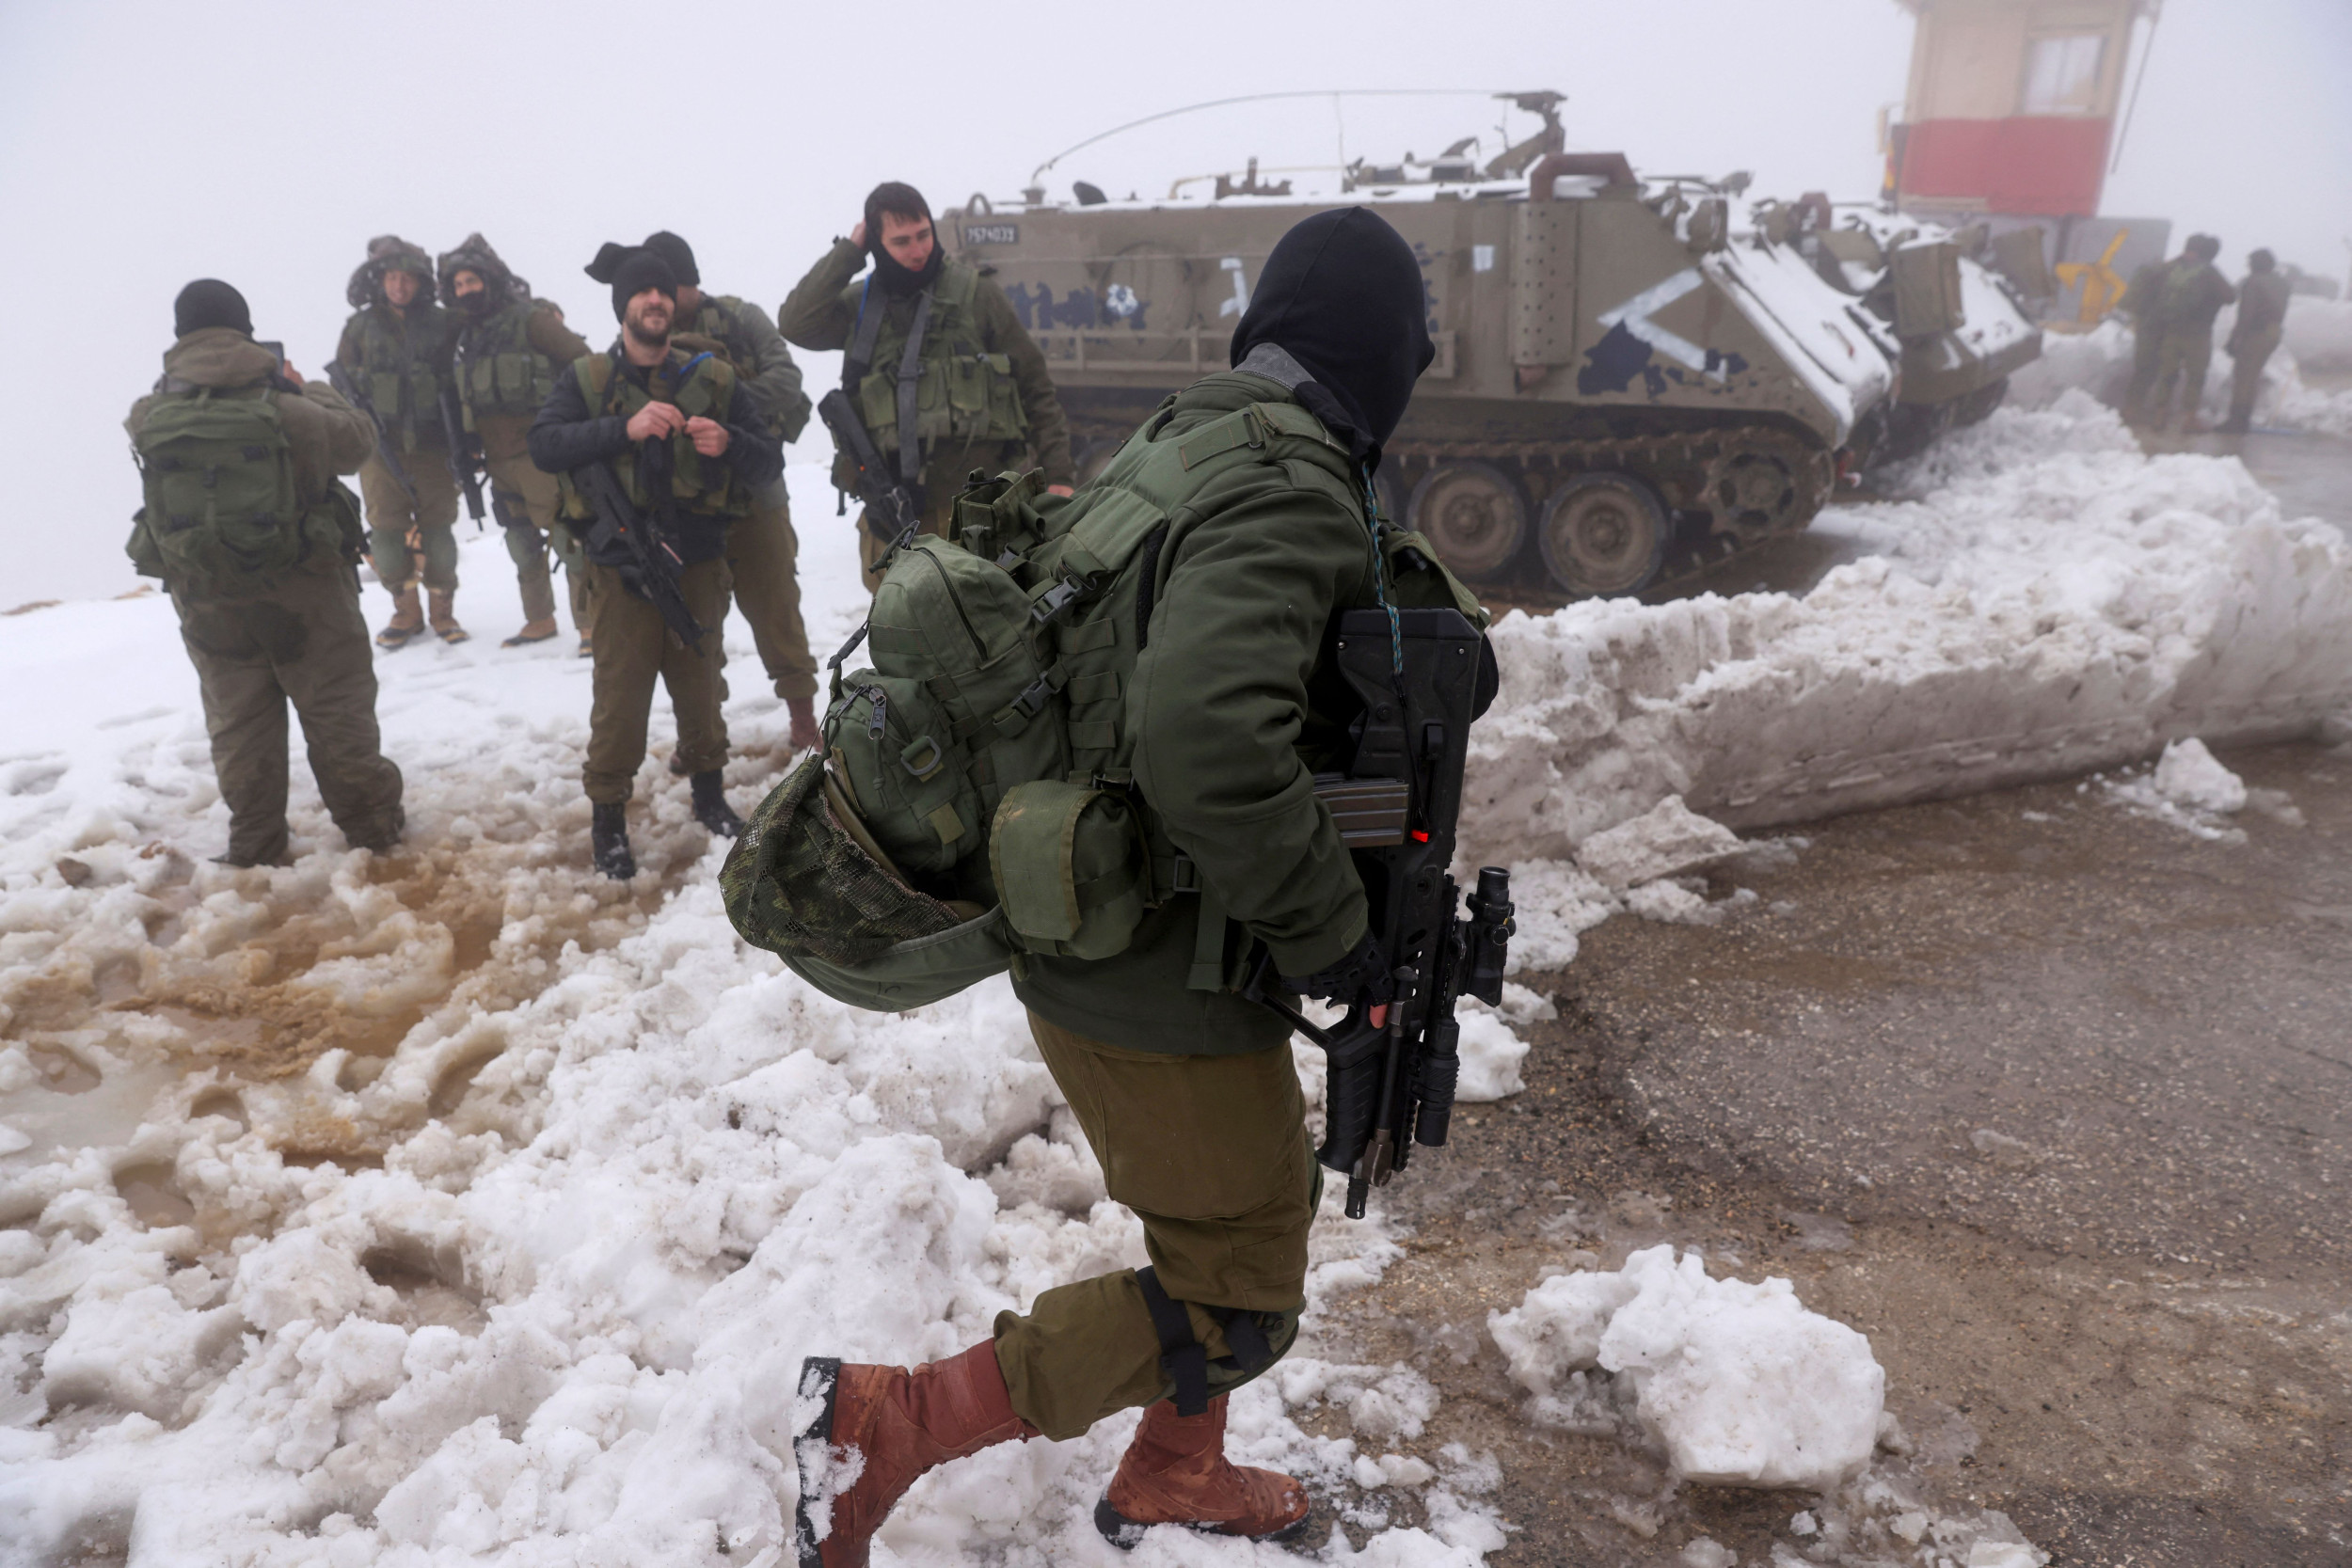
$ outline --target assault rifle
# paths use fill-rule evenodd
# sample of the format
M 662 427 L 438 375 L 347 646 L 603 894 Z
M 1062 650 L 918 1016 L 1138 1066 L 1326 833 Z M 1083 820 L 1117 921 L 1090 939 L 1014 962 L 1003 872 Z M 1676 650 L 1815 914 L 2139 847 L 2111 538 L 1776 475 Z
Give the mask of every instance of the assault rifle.
M 447 444 L 447 461 L 453 478 L 464 494 L 469 516 L 474 521 L 480 533 L 485 512 L 482 478 L 487 467 L 477 439 L 466 431 L 454 388 L 443 388 L 438 396 L 439 413 Z M 501 527 L 507 526 L 501 510 Z
M 1391 965 L 1396 995 L 1384 1005 L 1359 995 L 1338 1023 L 1318 1027 L 1274 994 L 1271 960 L 1261 956 L 1244 993 L 1276 1011 L 1327 1053 L 1327 1129 L 1318 1162 L 1347 1176 L 1346 1213 L 1362 1217 L 1367 1192 L 1406 1166 L 1412 1144 L 1441 1148 L 1446 1142 L 1459 1068 L 1455 1006 L 1463 994 L 1499 1005 L 1513 911 L 1505 870 L 1483 867 L 1463 919 L 1461 893 L 1451 877 L 1469 729 L 1493 697 L 1497 674 L 1481 632 L 1452 608 L 1398 610 L 1393 638 L 1389 611 L 1374 608 L 1345 612 L 1335 650 L 1341 673 L 1365 706 L 1352 760 L 1343 774 L 1316 775 L 1316 793 L 1328 806 L 1367 891 L 1373 933 Z
M 676 576 L 685 563 L 662 530 L 660 515 L 641 515 L 627 497 L 607 462 L 593 461 L 570 471 L 573 483 L 591 504 L 596 515 L 584 541 L 592 554 L 612 541 L 620 542 L 631 562 L 618 569 L 626 586 L 657 608 L 669 630 L 690 650 L 695 648 L 705 632 L 685 601 Z M 639 462 L 642 473 L 646 466 L 645 450 L 660 443 L 641 443 Z
M 837 450 L 849 458 L 856 473 L 855 488 L 865 507 L 865 524 L 869 533 L 891 547 L 882 559 L 912 539 L 920 526 L 920 502 L 904 482 L 895 476 L 846 393 L 836 388 L 820 397 L 817 410 L 834 440 Z
M 331 357 L 326 361 L 326 372 L 331 387 L 350 404 L 368 417 L 375 432 L 377 454 L 389 473 L 407 494 L 413 506 L 421 506 L 417 487 L 397 454 L 389 438 L 385 420 L 340 359 Z

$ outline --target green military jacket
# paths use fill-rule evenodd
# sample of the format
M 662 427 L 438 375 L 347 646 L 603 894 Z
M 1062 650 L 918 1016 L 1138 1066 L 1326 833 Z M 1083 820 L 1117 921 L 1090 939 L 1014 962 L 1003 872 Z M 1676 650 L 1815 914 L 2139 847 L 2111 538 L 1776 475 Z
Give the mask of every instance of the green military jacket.
M 2158 309 L 2163 326 L 2168 333 L 2209 335 L 2219 309 L 2235 299 L 2237 291 L 2211 264 L 2183 257 L 2174 261 L 2165 275 Z
M 1067 425 L 1043 358 L 996 282 L 969 264 L 949 261 L 932 287 L 933 307 L 923 347 L 917 425 L 923 458 L 921 483 L 933 497 L 959 489 L 974 467 L 995 470 L 1036 464 L 1053 485 L 1075 483 Z M 867 261 L 863 248 L 843 239 L 804 277 L 778 312 L 783 338 L 811 351 L 847 350 L 866 309 L 882 311 L 870 369 L 854 392 L 869 432 L 886 456 L 898 451 L 897 371 L 915 309 L 915 297 L 898 298 L 855 278 Z M 835 483 L 848 489 L 848 477 L 837 464 Z
M 379 301 L 359 310 L 347 321 L 336 356 L 351 371 L 372 403 L 389 438 L 399 443 L 404 452 L 447 447 L 438 405 L 441 389 L 453 385 L 453 360 L 459 325 L 450 311 L 421 298 L 403 313 Z
M 784 339 L 766 314 L 738 296 L 703 294 L 691 318 L 682 315 L 674 324 L 673 336 L 702 339 L 723 350 L 768 422 L 771 434 L 784 442 L 795 441 L 808 423 L 813 404 L 803 388 L 803 376 Z
M 1373 538 L 1360 494 L 1321 468 L 1297 464 L 1247 467 L 1181 511 L 1158 565 L 1160 580 L 1122 712 L 1135 736 L 1135 784 L 1168 839 L 1193 861 L 1211 899 L 1179 895 L 1147 913 L 1126 952 L 1100 960 L 1031 957 L 1014 989 L 1031 1009 L 1062 1027 L 1122 1047 L 1174 1053 L 1227 1053 L 1270 1048 L 1289 1037 L 1287 1023 L 1234 992 L 1190 989 L 1203 903 L 1230 917 L 1229 960 L 1249 938 L 1264 943 L 1280 974 L 1307 975 L 1343 959 L 1370 927 L 1364 889 L 1326 807 L 1312 796 L 1312 772 L 1342 765 L 1355 702 L 1329 655 L 1328 630 L 1342 611 L 1376 603 Z M 1200 381 L 1175 398 L 1158 439 L 1173 441 L 1250 403 L 1296 403 L 1281 384 L 1251 373 L 1227 372 Z M 1391 591 L 1396 604 L 1477 608 L 1437 568 L 1397 573 Z
M 565 325 L 561 309 L 551 301 L 525 297 L 477 322 L 458 310 L 450 313 L 457 326 L 453 371 L 467 428 L 477 436 L 485 460 L 497 462 L 527 454 L 527 430 L 566 366 L 592 352 L 588 342 Z

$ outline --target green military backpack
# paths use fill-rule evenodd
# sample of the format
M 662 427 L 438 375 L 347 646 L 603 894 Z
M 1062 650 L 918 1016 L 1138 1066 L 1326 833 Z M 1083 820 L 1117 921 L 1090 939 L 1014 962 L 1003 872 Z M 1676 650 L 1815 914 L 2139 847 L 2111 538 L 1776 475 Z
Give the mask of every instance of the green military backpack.
M 1131 787 L 1133 745 L 1121 701 L 1145 641 L 1164 551 L 1197 517 L 1186 503 L 1225 474 L 1251 464 L 1280 464 L 1291 483 L 1323 488 L 1362 516 L 1365 498 L 1347 453 L 1303 407 L 1256 403 L 1174 440 L 1154 440 L 1166 416 L 1150 420 L 1075 499 L 1044 497 L 1041 474 L 1004 475 L 968 488 L 955 502 L 956 541 L 919 535 L 890 559 L 864 629 L 835 659 L 823 743 L 759 805 L 721 872 L 725 905 L 738 931 L 835 999 L 878 1010 L 904 1010 L 940 999 L 1037 954 L 1101 959 L 1124 950 L 1147 910 L 1192 887 L 1184 862 Z M 1388 555 L 1423 543 L 1397 529 L 1382 534 Z M 840 673 L 861 638 L 869 643 L 871 667 Z
M 128 548 L 140 572 L 204 592 L 272 580 L 297 562 L 305 551 L 305 515 L 297 495 L 291 449 L 269 385 L 219 389 L 167 381 L 152 402 L 134 445 L 142 474 L 144 499 Z

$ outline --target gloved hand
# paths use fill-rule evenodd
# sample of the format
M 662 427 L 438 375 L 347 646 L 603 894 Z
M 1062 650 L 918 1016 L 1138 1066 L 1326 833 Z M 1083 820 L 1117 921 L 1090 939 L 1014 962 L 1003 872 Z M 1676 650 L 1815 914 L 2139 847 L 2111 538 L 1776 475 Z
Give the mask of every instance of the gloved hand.
M 1395 988 L 1389 961 L 1376 937 L 1369 931 L 1343 959 L 1321 971 L 1299 977 L 1281 976 L 1281 990 L 1304 997 L 1324 999 L 1343 1006 L 1353 1004 L 1360 994 L 1377 1005 L 1393 999 Z

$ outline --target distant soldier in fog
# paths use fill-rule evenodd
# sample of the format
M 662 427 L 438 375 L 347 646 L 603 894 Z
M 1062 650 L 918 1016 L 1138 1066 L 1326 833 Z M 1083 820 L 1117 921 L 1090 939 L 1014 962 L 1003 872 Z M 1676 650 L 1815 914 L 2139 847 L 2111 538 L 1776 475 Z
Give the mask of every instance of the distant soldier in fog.
M 2161 431 L 2170 420 L 2176 388 L 2183 429 L 2201 430 L 2199 411 L 2213 349 L 2213 325 L 2221 308 L 2234 300 L 2237 293 L 2214 265 L 2221 242 L 2210 235 L 2194 235 L 2185 244 L 2183 254 L 2167 271 L 2158 306 L 2162 327 L 2155 383 L 2147 410 L 2148 423 Z
M 389 234 L 370 241 L 367 258 L 348 281 L 347 297 L 354 309 L 335 356 L 369 406 L 381 433 L 376 451 L 359 469 L 375 575 L 394 597 L 394 615 L 376 639 L 383 647 L 398 648 L 423 633 L 428 618 L 420 606 L 411 536 L 423 558 L 421 575 L 430 601 L 431 629 L 450 642 L 468 637 L 453 616 L 458 550 L 453 531 L 459 501 L 440 415 L 439 397 L 451 375 L 456 325 L 433 300 L 436 283 L 433 261 L 422 248 Z
M 162 579 L 169 592 L 199 682 L 219 790 L 231 816 L 224 863 L 240 867 L 289 862 L 287 702 L 299 717 L 313 774 L 326 809 L 351 847 L 384 851 L 401 840 L 403 776 L 381 753 L 373 660 L 355 567 L 362 539 L 357 500 L 336 476 L 356 471 L 374 446 L 372 423 L 326 384 L 304 382 L 272 347 L 255 342 L 246 300 L 229 284 L 206 278 L 187 285 L 174 303 L 176 341 L 164 356 L 165 374 L 125 420 L 142 476 L 144 500 L 127 547 L 139 573 Z
M 2163 322 L 2160 309 L 2165 280 L 2174 262 L 2160 256 L 2144 263 L 2133 273 L 2118 309 L 2133 325 L 2134 349 L 2133 367 L 2122 415 L 2128 423 L 2138 424 L 2144 420 L 2147 404 L 2154 386 L 2162 344 Z
M 2249 256 L 2249 274 L 2240 286 L 2237 315 L 2226 347 L 2233 361 L 2231 414 L 2222 430 L 2243 435 L 2249 428 L 2266 361 L 2279 346 L 2292 290 L 2289 280 L 2279 273 L 2272 252 L 2258 248 Z
M 564 562 L 574 628 L 586 646 L 586 562 L 569 531 L 557 527 L 558 483 L 530 461 L 527 431 L 564 368 L 592 351 L 584 339 L 565 325 L 562 310 L 550 301 L 532 298 L 528 283 L 515 276 L 479 232 L 437 260 L 441 297 L 457 325 L 454 372 L 466 429 L 478 446 L 510 557 L 516 567 L 525 625 L 501 645 L 510 647 L 545 641 L 557 632 L 549 549 Z

